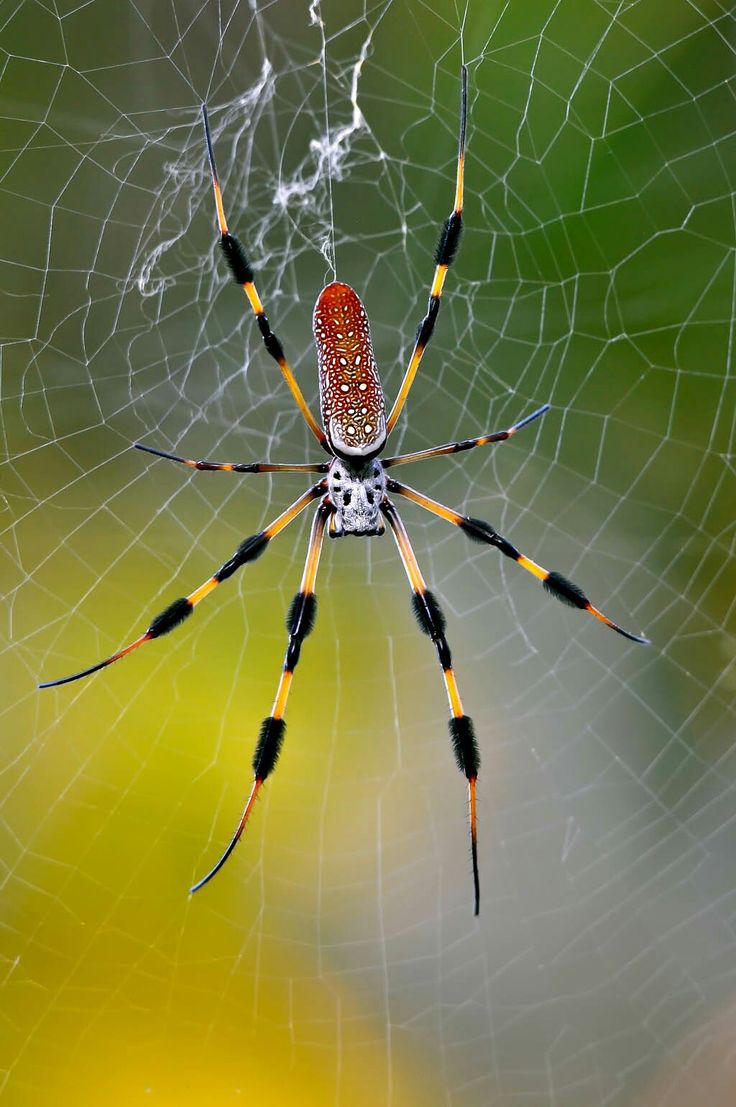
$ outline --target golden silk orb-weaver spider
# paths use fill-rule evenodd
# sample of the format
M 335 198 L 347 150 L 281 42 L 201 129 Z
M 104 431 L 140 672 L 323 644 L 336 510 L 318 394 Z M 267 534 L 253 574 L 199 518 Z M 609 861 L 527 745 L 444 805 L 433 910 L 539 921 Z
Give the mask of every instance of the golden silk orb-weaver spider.
M 232 556 L 203 584 L 159 613 L 140 637 L 103 661 L 72 675 L 39 685 L 46 689 L 88 676 L 174 629 L 220 584 L 263 553 L 270 541 L 314 501 L 319 501 L 313 521 L 301 583 L 287 614 L 288 645 L 271 714 L 263 721 L 253 757 L 253 784 L 237 828 L 221 859 L 190 891 L 196 892 L 220 870 L 241 837 L 261 787 L 275 766 L 284 740 L 286 703 L 303 642 L 313 628 L 316 612 L 315 584 L 325 531 L 334 538 L 347 534 L 368 537 L 382 534 L 388 521 L 412 590 L 412 606 L 420 628 L 435 644 L 450 706 L 450 738 L 457 766 L 467 779 L 475 915 L 480 904 L 476 819 L 476 787 L 480 758 L 471 718 L 464 711 L 445 633 L 445 620 L 438 602 L 427 587 L 408 536 L 391 496 L 404 497 L 459 528 L 472 540 L 488 544 L 538 578 L 548 592 L 563 603 L 585 611 L 629 640 L 646 644 L 648 640 L 620 628 L 591 603 L 580 588 L 555 571 L 546 570 L 520 552 L 488 523 L 456 512 L 386 474 L 396 466 L 456 453 L 508 439 L 550 410 L 547 403 L 507 429 L 398 456 L 380 457 L 401 413 L 435 326 L 446 275 L 457 253 L 462 227 L 468 73 L 463 65 L 456 183 L 453 209 L 443 224 L 435 253 L 435 267 L 426 313 L 420 324 L 400 389 L 388 416 L 372 347 L 368 317 L 358 296 L 349 285 L 334 281 L 321 290 L 314 309 L 313 328 L 318 360 L 322 428 L 313 417 L 267 317 L 254 283 L 254 272 L 239 241 L 228 229 L 205 104 L 202 113 L 222 250 L 236 283 L 242 285 L 268 352 L 275 360 L 308 426 L 331 459 L 313 463 L 225 463 L 192 460 L 135 442 L 136 448 L 198 470 L 243 473 L 301 472 L 319 474 L 319 480 L 266 527 L 243 541 Z

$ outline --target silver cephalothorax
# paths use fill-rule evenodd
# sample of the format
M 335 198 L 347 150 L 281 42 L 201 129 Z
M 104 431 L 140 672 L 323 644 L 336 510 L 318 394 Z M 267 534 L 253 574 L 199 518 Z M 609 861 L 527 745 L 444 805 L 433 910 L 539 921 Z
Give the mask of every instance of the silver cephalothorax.
M 342 459 L 334 459 L 328 474 L 328 495 L 335 509 L 329 532 L 332 537 L 339 537 L 345 534 L 368 536 L 383 534 L 384 522 L 380 512 L 380 506 L 386 492 L 386 478 L 382 464 L 375 459 L 363 464 L 360 468 L 349 466 Z

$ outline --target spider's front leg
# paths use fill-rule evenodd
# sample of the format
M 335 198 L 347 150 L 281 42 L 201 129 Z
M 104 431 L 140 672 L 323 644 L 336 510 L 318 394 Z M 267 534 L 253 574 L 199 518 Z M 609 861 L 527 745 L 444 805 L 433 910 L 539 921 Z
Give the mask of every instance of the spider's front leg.
M 221 187 L 217 171 L 207 109 L 203 102 L 201 110 L 215 202 L 221 249 L 236 283 L 242 286 L 254 315 L 267 352 L 276 361 L 298 407 L 309 428 L 325 450 L 329 452 L 326 435 L 316 422 L 305 400 L 286 357 L 280 341 L 272 330 L 262 302 L 256 288 L 253 268 L 238 238 L 229 230 L 225 214 Z
M 478 916 L 480 898 L 477 848 L 476 785 L 480 762 L 480 756 L 472 721 L 464 712 L 452 663 L 450 649 L 444 634 L 445 619 L 436 599 L 427 588 L 403 523 L 391 501 L 386 496 L 380 506 L 391 527 L 413 594 L 412 606 L 420 628 L 434 642 L 442 670 L 451 712 L 449 723 L 450 736 L 457 765 L 468 781 L 468 796 L 474 895 L 474 914 Z
M 433 333 L 439 310 L 446 275 L 455 258 L 459 246 L 462 228 L 464 185 L 465 146 L 467 115 L 467 70 L 464 64 L 461 68 L 460 121 L 459 126 L 456 183 L 453 208 L 442 227 L 435 252 L 435 270 L 425 316 L 418 328 L 412 352 L 401 386 L 386 423 L 388 434 L 393 429 L 405 404 L 424 353 Z
M 316 596 L 314 591 L 326 523 L 334 509 L 326 496 L 315 514 L 300 589 L 293 599 L 286 621 L 289 638 L 281 675 L 271 715 L 263 721 L 252 762 L 254 778 L 250 793 L 237 828 L 226 849 L 214 867 L 190 889 L 191 893 L 196 892 L 211 880 L 226 862 L 243 833 L 255 801 L 264 782 L 273 770 L 278 760 L 285 732 L 284 714 L 294 672 L 299 659 L 303 641 L 313 629 L 316 613 Z

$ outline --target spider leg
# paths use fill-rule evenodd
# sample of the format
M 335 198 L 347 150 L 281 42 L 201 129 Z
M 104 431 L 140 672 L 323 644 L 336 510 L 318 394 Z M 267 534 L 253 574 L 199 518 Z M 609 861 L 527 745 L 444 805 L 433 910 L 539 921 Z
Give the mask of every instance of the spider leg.
M 330 452 L 326 436 L 313 417 L 287 361 L 280 341 L 272 331 L 262 303 L 254 283 L 254 272 L 240 241 L 229 231 L 225 214 L 220 183 L 217 171 L 206 105 L 202 103 L 202 112 L 208 156 L 212 179 L 218 223 L 221 237 L 220 244 L 235 281 L 242 286 L 254 313 L 266 349 L 278 364 L 284 378 L 305 420 L 317 439 L 326 451 Z
M 547 570 L 522 554 L 505 538 L 499 534 L 487 522 L 463 515 L 419 492 L 390 478 L 387 482 L 388 490 L 409 499 L 434 514 L 458 526 L 471 540 L 492 545 L 542 582 L 546 591 L 566 605 L 587 611 L 608 627 L 629 640 L 646 645 L 650 644 L 649 639 L 627 631 L 611 620 L 592 604 L 579 586 L 570 581 L 558 572 Z
M 465 715 L 459 693 L 448 644 L 444 634 L 445 620 L 436 598 L 427 588 L 403 523 L 393 504 L 386 498 L 380 507 L 391 527 L 413 593 L 412 606 L 421 630 L 430 637 L 436 647 L 450 706 L 451 716 L 449 723 L 450 736 L 457 765 L 468 781 L 469 815 L 474 892 L 474 914 L 478 916 L 480 897 L 477 849 L 476 806 L 476 784 L 480 761 L 480 756 L 471 718 Z
M 153 619 L 145 633 L 124 648 L 92 666 L 72 675 L 39 684 L 38 688 L 47 688 L 61 685 L 78 680 L 106 667 L 130 653 L 146 642 L 169 633 L 190 615 L 196 605 L 245 564 L 256 560 L 265 550 L 270 540 L 283 530 L 297 515 L 324 492 L 324 482 L 319 482 L 300 496 L 294 503 L 264 529 L 245 539 L 230 558 L 206 581 L 187 596 L 175 600 Z
M 314 590 L 327 519 L 334 509 L 324 500 L 315 515 L 309 542 L 300 589 L 292 601 L 286 621 L 289 638 L 283 667 L 271 715 L 263 721 L 253 759 L 254 780 L 242 816 L 228 846 L 214 867 L 190 889 L 190 893 L 195 893 L 212 879 L 225 863 L 241 837 L 260 789 L 277 762 L 285 732 L 284 714 L 294 671 L 298 662 L 303 641 L 313 628 L 316 612 L 316 598 Z
M 454 442 L 403 455 L 382 459 L 382 464 L 384 468 L 405 464 L 449 454 L 453 454 L 491 443 L 506 441 L 521 429 L 550 411 L 550 404 L 546 404 L 506 430 L 500 431 L 477 437 Z
M 315 463 L 296 463 L 292 464 L 282 463 L 224 463 L 201 460 L 192 460 L 136 442 L 132 445 L 137 449 L 151 454 L 158 457 L 174 461 L 200 471 L 220 471 L 240 473 L 306 472 L 313 473 L 327 473 L 329 462 Z
M 440 305 L 440 301 L 447 272 L 455 257 L 459 244 L 462 228 L 466 124 L 467 114 L 467 70 L 464 64 L 461 68 L 461 98 L 455 197 L 453 209 L 443 225 L 435 253 L 435 272 L 430 292 L 426 315 L 418 328 L 413 350 L 398 394 L 387 420 L 387 435 L 392 430 L 404 406 L 424 352 L 433 332 Z

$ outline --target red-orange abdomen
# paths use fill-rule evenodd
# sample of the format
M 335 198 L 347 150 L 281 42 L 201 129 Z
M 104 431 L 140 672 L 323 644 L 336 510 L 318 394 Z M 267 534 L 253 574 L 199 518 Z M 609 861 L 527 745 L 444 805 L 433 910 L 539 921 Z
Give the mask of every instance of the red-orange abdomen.
M 360 299 L 351 287 L 343 283 L 333 282 L 323 289 L 316 302 L 313 318 L 313 328 L 318 357 L 320 399 L 323 424 L 329 443 L 337 455 L 349 459 L 353 457 L 369 457 L 379 452 L 386 439 L 385 402 L 372 348 L 368 318 Z

